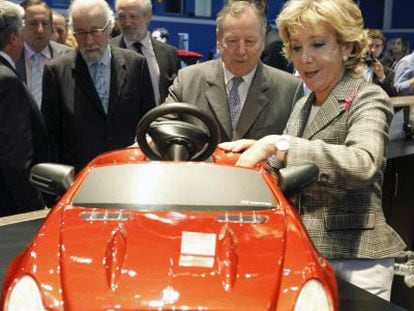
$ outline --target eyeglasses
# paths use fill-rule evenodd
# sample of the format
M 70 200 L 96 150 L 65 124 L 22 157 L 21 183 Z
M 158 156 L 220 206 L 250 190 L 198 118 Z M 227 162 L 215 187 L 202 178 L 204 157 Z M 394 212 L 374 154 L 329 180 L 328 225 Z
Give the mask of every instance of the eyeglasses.
M 73 33 L 77 38 L 81 39 L 85 39 L 89 33 L 92 37 L 99 37 L 108 27 L 110 23 L 110 21 L 107 21 L 103 28 L 92 28 L 92 29 L 88 31 L 82 30 L 76 31 Z

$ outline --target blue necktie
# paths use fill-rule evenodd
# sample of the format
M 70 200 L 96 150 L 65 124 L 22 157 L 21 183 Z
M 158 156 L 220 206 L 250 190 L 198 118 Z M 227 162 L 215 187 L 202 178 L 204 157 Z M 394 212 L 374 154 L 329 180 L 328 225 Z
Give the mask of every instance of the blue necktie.
M 106 82 L 106 72 L 105 68 L 106 66 L 102 63 L 93 63 L 91 66 L 91 75 L 97 92 L 100 98 L 103 108 L 106 114 L 108 111 L 108 103 L 109 99 L 107 87 Z
M 31 83 L 30 88 L 31 92 L 34 97 L 39 108 L 40 108 L 41 104 L 42 92 L 42 80 L 43 70 L 42 57 L 41 53 L 34 53 L 31 58 Z
M 236 129 L 239 117 L 240 117 L 241 111 L 241 105 L 238 90 L 239 85 L 243 82 L 243 78 L 237 77 L 236 76 L 232 78 L 232 86 L 229 93 L 229 101 L 230 113 L 232 125 L 233 130 Z

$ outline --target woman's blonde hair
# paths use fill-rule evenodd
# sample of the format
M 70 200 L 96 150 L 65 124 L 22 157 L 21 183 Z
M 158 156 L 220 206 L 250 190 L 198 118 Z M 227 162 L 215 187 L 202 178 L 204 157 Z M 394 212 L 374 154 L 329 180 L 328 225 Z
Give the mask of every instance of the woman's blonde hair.
M 364 30 L 363 18 L 360 10 L 356 4 L 350 0 L 288 0 L 285 4 L 280 13 L 276 19 L 276 23 L 281 37 L 284 43 L 284 54 L 290 61 L 292 57 L 292 49 L 290 43 L 290 35 L 297 32 L 303 27 L 313 27 L 317 28 L 322 27 L 335 32 L 338 44 L 353 43 L 353 48 L 351 54 L 348 59 L 344 62 L 345 70 L 355 73 L 360 73 L 364 67 L 363 56 L 366 52 L 368 44 L 366 32 Z

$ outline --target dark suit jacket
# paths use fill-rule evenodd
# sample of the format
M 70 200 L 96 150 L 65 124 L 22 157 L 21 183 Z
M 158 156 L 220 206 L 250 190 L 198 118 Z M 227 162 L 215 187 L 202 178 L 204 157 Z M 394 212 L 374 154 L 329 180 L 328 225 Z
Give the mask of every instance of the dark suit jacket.
M 86 63 L 77 49 L 51 62 L 45 66 L 43 78 L 43 87 L 42 110 L 48 130 L 52 139 L 55 161 L 75 166 L 76 171 L 80 169 L 93 158 L 103 152 L 128 146 L 134 143 L 136 126 L 141 117 L 154 106 L 154 98 L 147 64 L 144 57 L 139 55 L 133 51 L 112 47 L 110 93 L 109 97 L 108 114 L 104 112 L 100 99 L 96 91 Z
M 152 43 L 156 59 L 158 63 L 160 72 L 159 86 L 160 94 L 160 102 L 163 103 L 168 94 L 168 88 L 172 83 L 177 74 L 178 68 L 178 64 L 177 49 L 170 45 L 151 38 Z M 114 46 L 124 48 L 126 48 L 122 35 L 120 35 L 112 39 L 110 43 Z
M 283 43 L 279 35 L 277 30 L 268 25 L 267 28 L 265 42 L 265 47 L 263 53 L 262 51 L 261 59 L 263 63 L 276 68 L 292 73 L 294 72 L 293 64 L 289 62 L 283 54 Z
M 49 46 L 52 58 L 55 58 L 61 55 L 63 55 L 72 50 L 73 49 L 65 45 L 52 41 L 50 41 Z M 23 48 L 21 53 L 20 56 L 16 62 L 16 70 L 18 73 L 20 78 L 26 83 L 27 81 L 26 73 L 25 54 L 25 49 Z
M 394 71 L 385 65 L 383 65 L 385 77 L 385 80 L 381 83 L 375 74 L 373 74 L 373 78 L 372 81 L 373 83 L 378 85 L 383 88 L 386 93 L 391 97 L 392 96 L 396 96 L 398 95 L 396 89 L 394 85 L 394 78 L 395 74 Z
M 303 84 L 291 74 L 282 71 L 263 64 L 259 63 L 240 116 L 236 130 L 232 131 L 228 101 L 222 64 L 222 60 L 218 59 L 186 67 L 180 70 L 177 77 L 170 89 L 166 102 L 183 102 L 196 105 L 216 119 L 220 127 L 221 141 L 227 141 L 245 138 L 257 139 L 269 134 L 280 134 L 283 130 L 295 103 L 303 94 Z
M 35 162 L 48 161 L 48 146 L 46 130 L 42 117 L 34 100 L 22 82 L 13 68 L 6 59 L 0 56 L 0 216 L 39 209 L 45 206 L 44 205 L 39 192 L 32 188 L 29 183 L 29 169 Z

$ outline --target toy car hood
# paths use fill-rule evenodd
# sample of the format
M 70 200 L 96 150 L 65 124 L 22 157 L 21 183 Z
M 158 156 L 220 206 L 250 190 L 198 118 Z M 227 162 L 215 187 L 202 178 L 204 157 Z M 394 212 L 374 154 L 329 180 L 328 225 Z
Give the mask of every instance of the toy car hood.
M 285 225 L 283 215 L 270 221 L 265 212 L 257 214 L 251 212 L 229 215 L 221 212 L 207 213 L 150 212 L 146 213 L 83 210 L 75 209 L 68 209 L 63 213 L 61 231 L 61 265 L 62 287 L 67 308 L 75 310 L 89 309 L 90 297 L 99 297 L 103 305 L 113 309 L 118 304 L 133 309 L 140 303 L 142 308 L 161 307 L 176 302 L 191 309 L 199 307 L 210 309 L 237 308 L 236 306 L 250 306 L 254 309 L 260 306 L 267 308 L 279 286 L 284 250 L 284 238 Z M 255 283 L 254 291 L 261 294 L 253 297 L 239 294 L 247 291 Z M 202 306 L 194 305 L 194 302 L 203 302 Z M 237 305 L 228 306 L 237 301 Z

